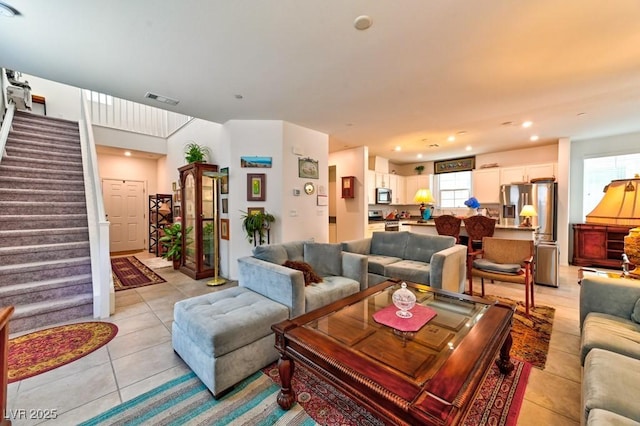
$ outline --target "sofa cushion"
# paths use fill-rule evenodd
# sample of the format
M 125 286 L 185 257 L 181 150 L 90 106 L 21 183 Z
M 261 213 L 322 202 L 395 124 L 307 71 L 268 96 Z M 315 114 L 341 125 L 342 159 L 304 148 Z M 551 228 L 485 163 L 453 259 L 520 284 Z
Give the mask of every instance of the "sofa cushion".
M 474 259 L 473 266 L 478 269 L 494 272 L 500 273 L 511 274 L 516 274 L 521 271 L 521 265 L 517 264 L 505 264 L 495 263 L 487 259 L 482 258 L 480 259 Z
M 634 308 L 631 315 L 631 318 L 634 322 L 639 323 L 640 323 L 640 297 L 636 302 L 634 306 Z
M 589 352 L 586 358 L 583 371 L 582 392 L 584 415 L 585 420 L 590 417 L 590 410 L 599 408 L 613 412 L 636 421 L 640 421 L 640 406 L 634 396 L 640 395 L 640 360 L 632 358 L 602 349 L 595 348 Z
M 599 348 L 640 359 L 640 324 L 636 323 L 631 320 L 603 313 L 591 312 L 587 316 L 583 325 L 581 339 L 581 361 L 584 363 L 585 356 L 594 348 Z
M 305 288 L 305 312 L 309 312 L 329 304 L 360 291 L 360 284 L 355 280 L 349 278 L 338 276 L 329 276 L 324 278 L 323 284 L 313 284 Z
M 277 244 L 273 245 L 261 245 L 254 247 L 253 252 L 254 257 L 268 262 L 277 264 L 282 265 L 288 258 L 287 252 L 283 246 L 284 245 Z
M 454 246 L 456 241 L 454 237 L 448 236 L 425 235 L 413 233 L 408 233 L 408 238 L 406 247 L 403 258 L 406 259 L 429 263 L 434 253 Z
M 323 277 L 330 276 L 339 276 L 342 272 L 342 248 L 341 244 L 312 243 L 306 242 L 304 245 L 304 261 L 310 264 L 316 272 L 319 275 Z
M 409 236 L 409 231 L 401 231 L 399 232 L 381 232 L 373 233 L 371 240 L 370 254 L 401 258 L 405 258 L 405 250 Z
M 321 277 L 317 275 L 310 264 L 303 262 L 287 260 L 283 264 L 283 266 L 300 271 L 303 273 L 305 284 L 307 286 L 312 283 L 319 283 L 323 281 Z
M 174 320 L 185 334 L 192 337 L 195 344 L 206 354 L 211 354 L 216 358 L 272 334 L 271 325 L 289 318 L 289 311 L 287 307 L 248 289 L 243 287 L 232 287 L 223 290 L 183 300 L 176 303 L 174 307 Z
M 294 241 L 283 243 L 282 244 L 287 254 L 287 259 L 297 261 L 304 261 L 304 245 L 306 241 Z
M 429 280 L 431 268 L 429 263 L 412 260 L 402 260 L 386 266 L 385 271 L 385 275 L 394 278 L 398 278 L 404 281 L 409 281 L 428 285 L 430 281 Z
M 599 409 L 592 409 L 589 413 L 589 417 L 587 420 L 586 426 L 600 426 L 604 425 L 611 426 L 640 426 L 640 423 L 620 415 L 607 410 Z
M 401 258 L 397 257 L 377 255 L 368 255 L 368 272 L 380 275 L 385 275 L 385 270 L 386 266 L 402 260 Z

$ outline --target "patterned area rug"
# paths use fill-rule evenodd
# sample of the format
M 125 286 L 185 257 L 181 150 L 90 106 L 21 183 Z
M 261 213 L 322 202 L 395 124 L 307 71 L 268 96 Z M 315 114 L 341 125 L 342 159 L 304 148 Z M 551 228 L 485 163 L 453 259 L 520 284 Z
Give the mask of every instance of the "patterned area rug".
M 120 257 L 111 259 L 112 271 L 115 291 L 125 290 L 145 286 L 166 282 L 164 279 L 150 269 L 134 256 Z
M 530 315 L 526 317 L 524 302 L 517 301 L 507 298 L 489 295 L 485 295 L 485 299 L 496 300 L 516 306 L 512 329 L 513 345 L 511 351 L 512 356 L 527 362 L 540 369 L 544 369 L 546 362 L 555 311 L 553 307 L 538 305 L 534 308 L 530 308 Z
M 105 345 L 116 336 L 118 329 L 116 325 L 106 322 L 84 322 L 45 329 L 14 338 L 9 340 L 8 349 L 8 383 L 19 381 L 56 368 L 69 363 L 87 355 Z

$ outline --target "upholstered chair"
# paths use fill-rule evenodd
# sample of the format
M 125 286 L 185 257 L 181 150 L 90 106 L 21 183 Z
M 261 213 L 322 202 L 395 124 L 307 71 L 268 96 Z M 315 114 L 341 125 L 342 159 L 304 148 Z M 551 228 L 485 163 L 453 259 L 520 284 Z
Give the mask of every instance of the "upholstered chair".
M 460 242 L 460 231 L 462 219 L 451 215 L 443 215 L 434 218 L 435 226 L 437 231 L 439 235 L 443 235 L 452 236 L 456 238 L 456 243 L 459 244 Z

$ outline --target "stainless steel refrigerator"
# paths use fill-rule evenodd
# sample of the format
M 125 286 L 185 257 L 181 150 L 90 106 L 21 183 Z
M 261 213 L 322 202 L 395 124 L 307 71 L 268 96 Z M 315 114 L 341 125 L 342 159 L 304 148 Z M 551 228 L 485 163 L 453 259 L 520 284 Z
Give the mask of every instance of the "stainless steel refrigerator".
M 557 183 L 548 181 L 534 183 L 502 185 L 500 193 L 502 207 L 501 216 L 502 224 L 515 226 L 519 226 L 522 220 L 519 214 L 525 204 L 533 205 L 538 215 L 531 218 L 532 225 L 537 228 L 534 234 L 536 243 L 534 281 L 538 284 L 558 287 L 558 267 L 559 251 L 556 243 L 557 237 Z

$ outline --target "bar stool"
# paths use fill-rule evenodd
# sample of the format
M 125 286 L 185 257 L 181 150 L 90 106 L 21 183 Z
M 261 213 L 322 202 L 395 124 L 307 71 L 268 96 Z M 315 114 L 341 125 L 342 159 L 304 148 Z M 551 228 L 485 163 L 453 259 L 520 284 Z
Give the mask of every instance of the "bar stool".
M 456 238 L 456 244 L 460 244 L 460 231 L 462 219 L 451 215 L 442 215 L 434 218 L 434 220 L 436 229 L 439 235 L 443 235 L 452 236 Z

